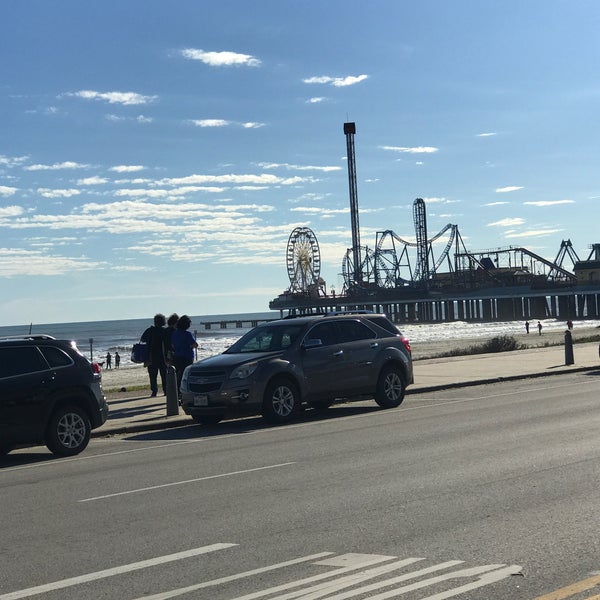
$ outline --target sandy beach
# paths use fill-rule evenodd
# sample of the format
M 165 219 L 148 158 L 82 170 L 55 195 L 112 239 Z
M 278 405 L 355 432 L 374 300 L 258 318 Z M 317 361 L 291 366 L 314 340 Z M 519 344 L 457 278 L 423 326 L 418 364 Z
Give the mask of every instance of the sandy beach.
M 147 371 L 142 365 L 133 365 L 124 368 L 103 370 L 103 386 L 106 394 L 114 395 L 125 394 L 135 390 L 142 393 L 146 390 L 149 396 L 149 383 Z M 457 339 L 452 337 L 429 342 L 412 342 L 413 359 L 418 360 L 442 355 L 458 348 L 466 348 L 473 345 L 478 345 L 486 342 L 489 338 L 479 337 Z M 525 347 L 530 348 L 564 344 L 565 334 L 563 330 L 555 330 L 544 332 L 540 335 L 532 328 L 531 333 L 512 336 Z M 579 328 L 575 327 L 572 332 L 573 342 L 576 346 L 578 339 L 582 340 L 595 335 L 600 335 L 600 329 L 596 327 L 590 328 Z M 121 392 L 122 387 L 126 390 Z

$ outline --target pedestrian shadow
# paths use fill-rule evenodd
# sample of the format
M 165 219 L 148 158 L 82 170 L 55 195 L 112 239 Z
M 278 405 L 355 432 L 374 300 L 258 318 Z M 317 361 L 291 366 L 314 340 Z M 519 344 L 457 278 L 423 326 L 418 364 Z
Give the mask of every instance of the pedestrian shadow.
M 287 424 L 273 425 L 266 423 L 262 418 L 257 416 L 236 418 L 223 421 L 216 425 L 203 425 L 194 423 L 190 418 L 191 424 L 183 426 L 128 435 L 124 435 L 123 439 L 129 441 L 178 441 L 194 439 L 216 437 L 228 435 L 245 434 L 267 430 L 276 430 L 295 424 L 324 422 L 345 417 L 367 414 L 384 410 L 376 406 L 344 405 L 336 405 L 324 410 L 319 410 L 308 408 L 301 412 L 300 415 Z

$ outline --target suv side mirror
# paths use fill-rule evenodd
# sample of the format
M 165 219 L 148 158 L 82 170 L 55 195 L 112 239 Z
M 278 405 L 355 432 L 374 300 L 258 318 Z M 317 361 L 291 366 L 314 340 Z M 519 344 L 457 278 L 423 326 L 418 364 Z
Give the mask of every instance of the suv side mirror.
M 317 338 L 313 338 L 315 339 L 308 339 L 304 341 L 303 346 L 305 350 L 313 348 L 322 346 L 322 340 Z

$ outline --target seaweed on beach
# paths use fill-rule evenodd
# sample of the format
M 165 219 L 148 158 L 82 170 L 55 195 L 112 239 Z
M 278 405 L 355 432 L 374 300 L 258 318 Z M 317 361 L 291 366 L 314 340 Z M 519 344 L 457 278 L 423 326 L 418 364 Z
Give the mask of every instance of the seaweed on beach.
M 479 354 L 505 352 L 523 349 L 525 346 L 516 340 L 513 336 L 505 335 L 497 336 L 478 344 L 474 344 L 466 347 L 452 349 L 445 355 L 450 356 L 459 356 Z

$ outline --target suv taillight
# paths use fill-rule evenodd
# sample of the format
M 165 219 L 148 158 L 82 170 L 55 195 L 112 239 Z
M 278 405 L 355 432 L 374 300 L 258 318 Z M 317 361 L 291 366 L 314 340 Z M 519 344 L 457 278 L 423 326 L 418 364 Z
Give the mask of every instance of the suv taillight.
M 101 374 L 101 366 L 97 362 L 93 362 L 92 364 L 92 368 L 93 372 L 97 374 Z
M 411 348 L 409 339 L 403 336 L 401 339 L 402 342 L 408 352 L 411 352 Z

